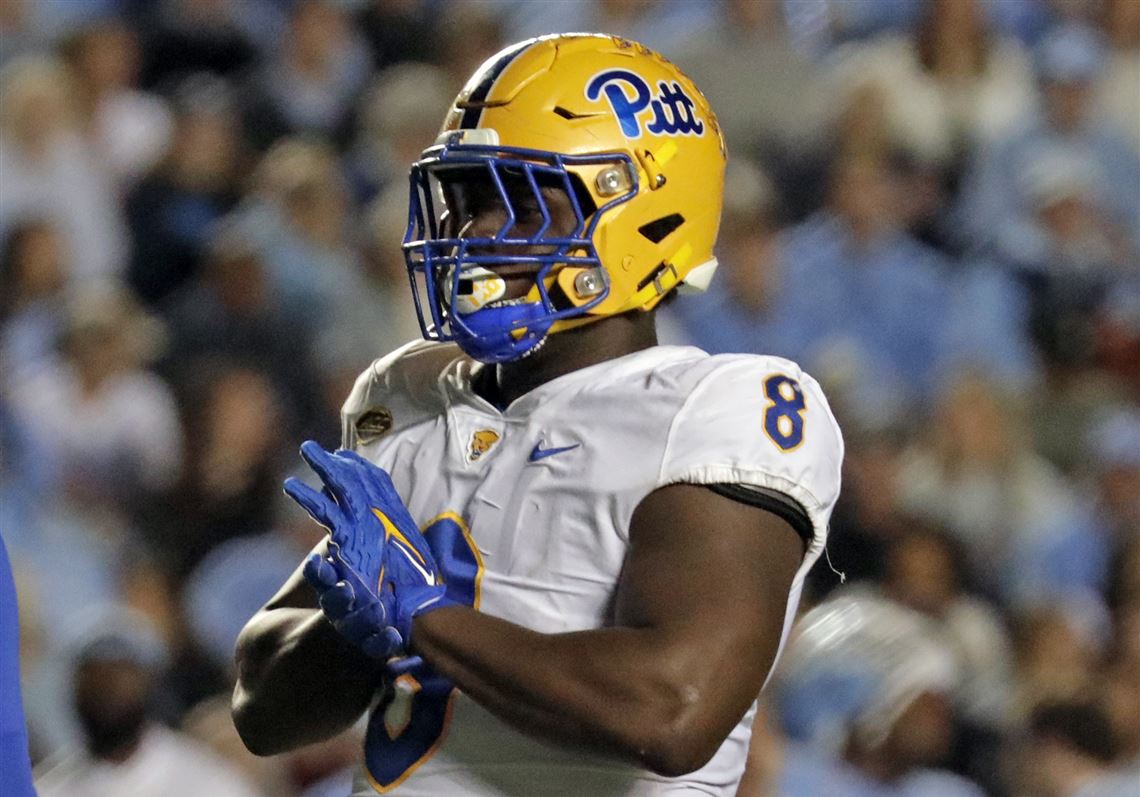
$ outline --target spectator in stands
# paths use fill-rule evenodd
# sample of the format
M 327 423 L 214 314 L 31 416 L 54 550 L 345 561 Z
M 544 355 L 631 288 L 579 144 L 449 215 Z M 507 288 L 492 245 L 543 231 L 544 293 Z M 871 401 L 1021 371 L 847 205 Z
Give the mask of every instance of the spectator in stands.
M 65 694 L 69 676 L 63 664 L 63 651 L 75 614 L 85 607 L 121 600 L 117 565 L 123 548 L 137 544 L 123 508 L 110 496 L 95 496 L 55 479 L 25 425 L 17 424 L 0 394 L 0 529 L 13 560 L 17 589 L 20 596 L 21 675 L 34 760 L 74 740 L 76 733 Z M 59 578 L 60 562 L 66 562 L 66 578 Z
M 890 545 L 881 592 L 886 596 L 925 615 L 932 622 L 932 629 L 955 655 L 962 674 L 952 695 L 957 720 L 952 763 L 954 770 L 966 775 L 992 793 L 1001 789 L 1000 739 L 1012 725 L 1009 696 L 1012 692 L 1012 643 L 996 608 L 983 599 L 966 591 L 967 566 L 964 551 L 958 541 L 942 530 L 917 521 Z
M 1119 763 L 1122 769 L 1131 771 L 1133 779 L 1140 777 L 1140 598 L 1130 604 L 1127 609 L 1118 612 L 1117 627 L 1117 644 L 1110 653 L 1102 676 L 1100 700 L 1119 746 Z M 1140 556 L 1133 555 L 1140 567 Z
M 1038 289 L 1061 293 L 1076 291 L 1085 295 L 1099 291 L 1119 275 L 1134 268 L 1140 257 L 1133 231 L 1121 218 L 1114 216 L 1106 189 L 1111 180 L 1089 153 L 1065 147 L 1045 145 L 1036 150 L 1036 162 L 1027 165 L 1021 176 L 1024 193 L 1037 235 L 1023 239 L 1021 248 L 1005 252 L 1009 264 L 1026 272 Z
M 359 338 L 345 327 L 339 332 L 320 335 L 314 349 L 320 352 L 318 366 L 312 373 L 319 383 L 309 399 L 321 409 L 310 417 L 306 432 L 298 438 L 316 439 L 329 446 L 336 446 L 340 431 L 328 423 L 328 419 L 338 417 L 340 409 L 361 370 L 370 360 L 372 351 L 391 351 L 422 336 L 414 305 L 410 298 L 408 275 L 401 248 L 407 225 L 407 186 L 393 183 L 364 212 L 359 248 L 362 285 L 366 293 L 365 304 L 373 319 L 370 330 L 360 329 L 371 341 L 363 346 L 352 343 Z
M 80 124 L 89 140 L 93 153 L 107 165 L 120 190 L 126 189 L 159 161 L 169 145 L 173 126 L 170 110 L 159 96 L 137 89 L 140 52 L 136 34 L 125 22 L 108 19 L 93 23 L 77 31 L 64 41 L 61 48 L 75 76 L 76 104 Z
M 883 92 L 891 140 L 919 162 L 948 176 L 968 151 L 1007 136 L 1034 112 L 1036 100 L 1030 59 L 1017 41 L 1000 36 L 988 26 L 981 0 L 934 0 L 926 4 L 918 30 L 911 34 L 905 31 L 843 46 L 830 59 L 830 75 L 842 96 L 870 83 Z
M 384 345 L 388 351 L 422 336 L 413 302 L 408 301 L 410 288 L 406 267 L 401 248 L 407 225 L 407 194 L 405 185 L 397 183 L 387 188 L 365 211 L 366 235 L 363 245 L 363 263 L 367 279 L 384 305 L 384 331 L 387 337 Z
M 65 257 L 66 246 L 57 228 L 46 219 L 35 219 L 13 224 L 0 250 L 0 367 L 10 384 L 22 373 L 54 358 L 57 340 L 62 330 L 64 295 L 69 273 Z
M 704 91 L 717 114 L 731 148 L 734 168 L 727 170 L 730 178 L 741 156 L 756 159 L 774 182 L 782 201 L 781 214 L 800 219 L 816 203 L 824 173 L 825 153 L 837 105 L 832 89 L 823 78 L 819 65 L 797 49 L 787 29 L 784 5 L 776 0 L 724 0 L 715 25 L 687 36 L 674 58 Z M 755 75 L 758 79 L 740 80 L 741 74 Z
M 382 308 L 363 274 L 352 228 L 351 197 L 334 150 L 318 139 L 292 138 L 280 141 L 263 159 L 255 176 L 256 193 L 241 212 L 241 227 L 258 247 L 270 278 L 271 289 L 295 323 L 315 334 L 317 358 L 338 357 L 341 352 L 354 352 L 363 359 L 358 365 L 366 365 L 384 334 Z
M 843 490 L 831 522 L 835 533 L 829 540 L 828 553 L 836 569 L 850 580 L 880 581 L 886 572 L 887 555 L 892 544 L 908 531 L 914 520 L 901 506 L 900 475 L 908 431 L 894 415 L 892 409 L 873 405 L 852 407 L 843 382 L 836 380 L 837 394 L 830 386 L 826 389 L 840 401 L 832 405 L 841 420 L 846 447 L 843 469 Z M 808 581 L 824 593 L 837 586 L 832 575 L 822 568 L 816 568 Z M 868 414 L 886 409 L 886 415 Z
M 174 94 L 175 122 L 172 142 L 166 157 L 126 198 L 126 209 L 135 250 L 129 269 L 129 280 L 141 299 L 152 304 L 160 302 L 194 276 L 215 223 L 237 203 L 242 156 L 239 117 L 232 92 L 225 82 L 204 73 L 185 78 Z
M 263 371 L 222 360 L 210 366 L 202 361 L 198 385 L 186 393 L 189 410 L 187 421 L 188 454 L 184 477 L 162 505 L 155 507 L 157 517 L 148 525 L 159 532 L 150 544 L 162 552 L 178 585 L 202 557 L 223 541 L 265 531 L 266 511 L 280 491 L 281 476 L 278 463 L 283 449 L 292 449 L 293 432 L 280 392 Z
M 601 31 L 627 37 L 664 53 L 673 53 L 690 37 L 701 33 L 710 26 L 713 18 L 706 3 L 695 0 L 585 0 L 577 3 L 526 3 L 516 5 L 507 19 L 507 40 L 516 40 L 555 31 Z
M 994 250 L 999 258 L 1016 265 L 1033 260 L 1042 247 L 1041 221 L 1034 214 L 1041 206 L 1040 183 L 1035 172 L 1047 153 L 1064 152 L 1067 160 L 1082 164 L 1081 171 L 1107 220 L 1124 228 L 1133 247 L 1140 239 L 1140 159 L 1124 137 L 1093 114 L 1093 88 L 1103 69 L 1105 54 L 1100 38 L 1085 26 L 1065 25 L 1050 32 L 1036 48 L 1036 68 L 1044 101 L 1044 114 L 1026 128 L 980 152 L 963 192 L 964 229 L 975 245 Z
M 912 512 L 944 524 L 966 547 L 973 576 L 980 578 L 987 593 L 1013 603 L 1053 596 L 1096 594 L 1105 584 L 1108 552 L 1107 542 L 1098 531 L 1089 507 L 1064 480 L 1061 474 L 1030 447 L 1018 409 L 1009 397 L 987 379 L 964 373 L 945 386 L 928 434 L 908 455 L 901 470 L 902 504 Z
M 246 108 L 246 132 L 256 149 L 265 150 L 283 135 L 320 134 L 342 145 L 349 140 L 352 109 L 369 76 L 371 65 L 367 48 L 339 5 L 329 0 L 302 0 L 292 5 L 286 30 L 273 58 L 265 63 L 251 86 Z
M 165 653 L 161 642 L 140 617 L 133 617 L 121 606 L 114 615 L 93 623 L 74 651 L 73 702 L 84 735 L 84 749 L 63 751 L 57 760 L 45 765 L 35 784 L 41 797 L 81 797 L 114 794 L 118 797 L 172 797 L 210 795 L 214 797 L 254 797 L 256 792 L 240 773 L 193 739 L 155 723 L 150 717 L 150 701 L 155 680 L 164 665 Z
M 161 344 L 161 326 L 142 312 L 130 294 L 115 287 L 90 288 L 76 295 L 67 310 L 60 362 L 46 361 L 10 386 L 14 415 L 39 446 L 39 455 L 58 469 L 59 478 L 72 489 L 111 501 L 136 502 L 174 485 L 182 466 L 182 433 L 173 396 L 167 384 L 144 368 L 157 354 Z
M 1021 783 L 1034 794 L 1043 797 L 1121 797 L 1135 791 L 1136 781 L 1132 775 L 1113 771 L 1117 748 L 1107 719 L 1097 705 L 1080 702 L 1059 702 L 1042 705 L 1034 711 L 1029 724 L 1029 738 L 1020 769 Z
M 1011 682 L 1012 644 L 997 612 L 990 604 L 966 591 L 967 564 L 964 551 L 957 540 L 942 530 L 917 523 L 890 546 L 882 589 L 886 596 L 927 616 L 933 622 L 935 630 L 954 652 L 961 669 L 961 678 L 955 694 L 955 702 L 965 718 L 974 724 L 992 730 L 1005 730 Z
M 1118 640 L 1121 646 L 1121 657 L 1127 659 L 1132 659 L 1140 663 L 1140 604 L 1140 536 L 1135 536 L 1124 545 L 1115 562 L 1114 580 L 1110 597 L 1120 628 Z
M 246 237 L 234 219 L 222 219 L 209 239 L 200 273 L 172 295 L 162 308 L 170 329 L 170 343 L 160 370 L 180 389 L 189 389 L 209 363 L 219 360 L 250 366 L 266 372 L 283 392 L 285 399 L 300 419 L 312 417 L 316 378 L 311 360 L 312 340 L 306 329 L 295 323 L 274 293 L 257 245 Z
M 943 376 L 966 370 L 981 374 L 1005 391 L 1025 393 L 1033 390 L 1042 378 L 1041 357 L 1035 349 L 1030 332 L 1034 309 L 1033 295 L 1018 277 L 994 262 L 984 259 L 966 259 L 959 262 L 949 278 L 950 306 L 945 324 L 943 344 Z
M 1097 349 L 1100 363 L 1106 376 L 1117 383 L 1125 401 L 1130 401 L 1133 405 L 1140 404 L 1140 273 L 1116 280 L 1101 303 L 1096 320 Z
M 254 66 L 259 46 L 267 49 L 278 40 L 282 27 L 272 4 L 259 0 L 237 3 L 226 0 L 166 0 L 155 4 L 142 26 L 143 63 L 140 83 L 146 89 L 161 90 L 195 73 L 209 73 L 219 77 L 235 79 Z
M 1088 447 L 1093 428 L 1111 408 L 1135 405 L 1140 399 L 1140 279 L 1136 277 L 1119 279 L 1107 286 L 1107 293 L 1080 291 L 1071 282 L 1066 293 L 1059 284 L 1053 292 L 1040 291 L 1034 298 L 1029 327 L 1046 376 L 1040 391 L 1030 394 L 1033 435 L 1037 451 L 1068 473 L 1086 475 L 1095 454 Z
M 369 44 L 372 60 L 378 71 L 405 61 L 439 63 L 442 59 L 438 8 L 431 0 L 404 0 L 395 3 L 384 0 L 365 0 L 360 6 L 357 22 L 363 36 Z
M 1118 552 L 1127 546 L 1140 540 L 1140 406 L 1126 405 L 1107 413 L 1091 430 L 1086 447 L 1095 480 L 1093 487 L 1100 521 Z
M 38 33 L 35 29 L 30 11 L 26 0 L 13 0 L 0 6 L 0 65 L 30 50 L 40 44 Z
M 423 150 L 434 142 L 438 134 L 441 122 L 438 109 L 447 106 L 458 90 L 444 70 L 437 66 L 421 63 L 403 63 L 391 67 L 378 75 L 362 99 L 359 109 L 359 127 L 355 142 L 345 158 L 356 198 L 362 204 L 372 201 L 385 188 L 395 184 L 406 190 L 407 166 L 419 159 Z
M 906 401 L 931 394 L 940 376 L 949 292 L 941 255 L 905 233 L 901 228 L 899 172 L 883 152 L 862 152 L 845 156 L 835 165 L 828 208 L 787 231 L 781 245 L 779 293 L 773 303 L 777 313 L 776 347 L 764 345 L 766 353 L 786 355 L 822 376 L 821 363 L 841 360 L 863 387 L 879 389 L 887 386 Z
M 1016 613 L 1013 623 L 1015 675 L 1011 706 L 1016 719 L 1024 721 L 1037 706 L 1051 702 L 1087 699 L 1093 695 L 1098 663 L 1105 652 L 1110 631 L 1109 616 L 1104 606 L 1093 599 L 1075 599 L 1040 604 Z
M 15 222 L 30 217 L 48 218 L 58 225 L 66 239 L 68 260 L 73 264 L 71 278 L 77 280 L 115 277 L 123 272 L 128 246 L 113 178 L 88 146 L 78 130 L 70 72 L 60 60 L 39 55 L 30 55 L 7 63 L 0 72 L 0 194 L 0 235 L 4 235 Z
M 772 686 L 772 699 L 780 722 L 789 739 L 780 779 L 780 794 L 788 797 L 849 796 L 948 797 L 982 794 L 973 783 L 943 770 L 930 769 L 948 756 L 952 730 L 952 713 L 948 699 L 959 676 L 953 654 L 931 630 L 923 616 L 883 598 L 852 592 L 831 599 L 806 614 L 790 642 Z
M 1140 156 L 1140 4 L 1130 0 L 1106 0 L 1103 4 L 1103 27 L 1110 49 L 1106 65 L 1097 85 L 1096 107 L 1103 118 L 1129 136 L 1136 154 Z
M 439 27 L 438 40 L 439 64 L 450 76 L 454 86 L 462 86 L 469 76 L 488 58 L 498 52 L 509 43 L 504 34 L 505 25 L 501 14 L 496 14 L 489 4 L 472 3 L 466 5 L 462 14 L 445 15 L 442 20 L 436 20 Z M 530 3 L 517 7 L 521 10 L 534 10 L 539 4 Z

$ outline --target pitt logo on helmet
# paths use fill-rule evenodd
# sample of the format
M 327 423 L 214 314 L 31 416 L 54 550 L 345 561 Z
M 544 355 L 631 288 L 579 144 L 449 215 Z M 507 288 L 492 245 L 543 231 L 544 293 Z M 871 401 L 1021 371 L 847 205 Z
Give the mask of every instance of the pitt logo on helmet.
M 695 104 L 676 80 L 671 83 L 659 80 L 657 97 L 651 97 L 650 87 L 640 75 L 625 69 L 608 69 L 594 76 L 585 87 L 586 98 L 591 101 L 597 101 L 603 92 L 619 122 L 623 134 L 629 138 L 638 138 L 641 134 L 641 120 L 638 116 L 648 109 L 652 110 L 652 119 L 646 126 L 647 132 L 657 135 L 704 135 L 705 125 L 694 113 Z M 634 93 L 631 98 L 624 86 L 628 87 Z

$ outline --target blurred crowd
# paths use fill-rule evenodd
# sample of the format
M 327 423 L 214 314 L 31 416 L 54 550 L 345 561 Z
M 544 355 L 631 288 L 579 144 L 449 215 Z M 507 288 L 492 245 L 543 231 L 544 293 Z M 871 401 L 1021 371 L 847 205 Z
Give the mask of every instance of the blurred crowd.
M 20 590 L 24 698 L 41 794 L 345 795 L 360 742 L 353 734 L 269 760 L 245 753 L 228 718 L 233 642 L 244 621 L 275 591 L 318 538 L 316 527 L 280 496 L 301 439 L 338 443 L 338 409 L 355 375 L 376 357 L 419 334 L 399 245 L 406 224 L 407 167 L 434 138 L 448 103 L 476 65 L 508 42 L 551 31 L 594 30 L 627 35 L 662 51 L 695 79 L 719 114 L 731 152 L 717 278 L 707 295 L 678 297 L 659 313 L 663 341 L 792 357 L 822 381 L 848 442 L 843 494 L 834 515 L 828 563 L 817 566 L 804 603 L 809 615 L 760 711 L 744 795 L 1095 797 L 1140 794 L 1140 0 L 158 0 L 0 0 L 0 525 Z

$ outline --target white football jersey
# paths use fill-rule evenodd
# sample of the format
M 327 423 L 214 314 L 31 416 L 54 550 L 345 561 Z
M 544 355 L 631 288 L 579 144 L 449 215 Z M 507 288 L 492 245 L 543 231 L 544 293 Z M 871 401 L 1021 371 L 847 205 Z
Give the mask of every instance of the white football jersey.
M 749 486 L 789 499 L 811 520 L 810 543 L 788 599 L 784 636 L 795 614 L 804 578 L 826 544 L 828 520 L 839 491 L 844 443 L 819 385 L 789 360 L 749 355 L 710 356 L 695 347 L 658 346 L 563 375 L 526 394 L 501 411 L 472 392 L 471 381 L 479 366 L 450 345 L 415 342 L 374 363 L 359 379 L 343 410 L 343 443 L 389 471 L 412 516 L 419 521 L 446 578 L 450 596 L 481 611 L 546 634 L 604 627 L 627 550 L 630 522 L 636 506 L 655 489 L 675 483 Z M 426 667 L 396 682 L 396 699 L 373 710 L 354 794 L 514 796 L 623 797 L 658 795 L 732 795 L 744 768 L 753 711 L 748 712 L 706 766 L 681 778 L 665 778 L 616 760 L 552 746 L 518 733 Z

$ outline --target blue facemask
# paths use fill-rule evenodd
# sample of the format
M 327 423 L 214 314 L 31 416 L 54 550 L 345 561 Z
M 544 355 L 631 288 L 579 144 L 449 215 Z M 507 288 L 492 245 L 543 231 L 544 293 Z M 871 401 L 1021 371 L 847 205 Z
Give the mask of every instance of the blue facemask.
M 555 322 L 584 315 L 609 295 L 609 284 L 591 237 L 602 214 L 637 194 L 637 184 L 587 216 L 566 166 L 625 161 L 632 175 L 636 173 L 626 155 L 567 156 L 541 151 L 484 145 L 444 143 L 425 151 L 425 157 L 412 167 L 409 221 L 403 247 L 422 331 L 427 340 L 456 342 L 469 356 L 486 363 L 514 361 L 533 351 L 543 342 Z M 473 174 L 497 191 L 506 215 L 502 227 L 489 236 L 470 237 L 444 229 L 445 203 L 440 181 L 461 168 L 469 180 Z M 463 299 L 477 275 L 504 266 L 533 266 L 535 288 L 529 301 L 506 304 L 494 301 L 476 306 Z M 567 266 L 594 269 L 601 279 L 600 291 L 579 307 L 563 300 L 558 307 L 549 290 L 553 270 Z M 556 186 L 568 196 L 574 215 L 574 228 L 564 235 L 548 235 L 552 214 L 539 186 Z M 521 235 L 516 226 L 519 214 L 506 185 L 507 179 L 530 188 L 526 199 L 535 201 L 543 222 L 533 234 Z

